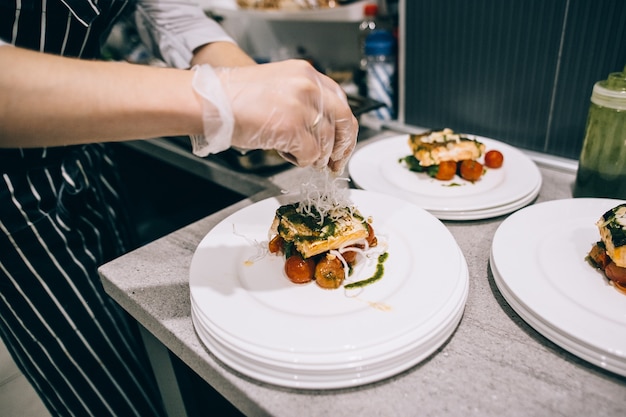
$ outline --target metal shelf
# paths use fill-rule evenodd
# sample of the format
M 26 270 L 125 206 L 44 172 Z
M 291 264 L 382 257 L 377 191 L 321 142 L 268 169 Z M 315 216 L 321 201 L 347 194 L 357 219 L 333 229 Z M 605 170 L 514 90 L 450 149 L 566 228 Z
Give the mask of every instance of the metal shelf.
M 372 3 L 372 0 L 363 0 L 337 7 L 314 10 L 291 11 L 271 10 L 229 9 L 225 8 L 215 7 L 208 5 L 203 5 L 200 0 L 200 4 L 206 12 L 210 13 L 215 16 L 226 18 L 235 18 L 242 17 L 253 18 L 271 21 L 315 21 L 338 22 L 360 22 L 363 18 L 363 9 L 365 4 Z

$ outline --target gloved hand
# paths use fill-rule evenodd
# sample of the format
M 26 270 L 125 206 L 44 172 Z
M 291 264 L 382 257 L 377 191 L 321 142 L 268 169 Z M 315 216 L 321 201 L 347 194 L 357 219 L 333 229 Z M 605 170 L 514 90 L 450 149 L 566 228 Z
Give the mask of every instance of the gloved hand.
M 356 143 L 358 123 L 351 111 L 344 92 L 334 81 L 317 71 L 307 61 L 290 60 L 268 64 L 230 68 L 214 68 L 204 65 L 194 67 L 193 89 L 202 98 L 204 137 L 192 136 L 195 154 L 202 156 L 222 151 L 231 146 L 247 149 L 275 149 L 286 159 L 299 166 L 329 167 L 333 172 L 342 173 Z

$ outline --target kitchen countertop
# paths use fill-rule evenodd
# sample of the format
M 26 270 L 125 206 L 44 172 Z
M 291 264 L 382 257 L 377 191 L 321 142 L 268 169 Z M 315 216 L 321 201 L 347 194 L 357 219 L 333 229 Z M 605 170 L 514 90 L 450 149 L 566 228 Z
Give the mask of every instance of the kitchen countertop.
M 221 166 L 212 168 L 225 171 L 216 177 L 219 181 L 255 194 L 231 206 L 108 263 L 100 268 L 103 283 L 107 292 L 150 333 L 246 415 L 286 417 L 298 416 L 455 416 L 466 415 L 489 416 L 626 416 L 626 379 L 583 361 L 552 343 L 524 322 L 505 301 L 497 288 L 489 266 L 489 256 L 492 238 L 505 216 L 485 220 L 461 222 L 443 221 L 460 245 L 468 264 L 470 288 L 463 318 L 451 338 L 423 362 L 400 374 L 382 381 L 351 389 L 309 391 L 285 389 L 256 381 L 230 370 L 215 359 L 196 335 L 190 316 L 189 267 L 194 252 L 201 239 L 222 219 L 244 207 L 298 185 L 305 170 L 293 168 L 265 177 L 231 171 Z M 576 165 L 544 163 L 547 159 L 538 157 L 536 161 L 543 176 L 542 188 L 535 202 L 571 198 Z M 165 142 L 135 144 L 150 153 L 162 152 L 166 159 L 168 151 L 191 169 L 214 171 L 203 160 L 168 148 Z M 358 145 L 381 139 L 394 133 L 385 131 Z

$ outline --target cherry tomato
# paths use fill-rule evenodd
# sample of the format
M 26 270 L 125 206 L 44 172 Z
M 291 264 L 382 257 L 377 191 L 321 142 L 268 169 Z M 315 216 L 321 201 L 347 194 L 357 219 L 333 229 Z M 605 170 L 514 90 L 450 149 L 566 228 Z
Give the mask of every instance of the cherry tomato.
M 374 230 L 372 226 L 368 223 L 366 223 L 366 226 L 368 230 L 368 235 L 366 239 L 368 243 L 369 247 L 375 247 L 377 244 L 377 239 L 374 233 Z
M 453 179 L 456 173 L 457 167 L 457 163 L 454 161 L 443 161 L 438 165 L 438 169 L 435 178 L 442 181 L 449 180 Z
M 503 160 L 504 158 L 502 153 L 496 150 L 489 150 L 485 155 L 484 159 L 485 165 L 489 168 L 500 168 L 503 164 Z
M 473 160 L 465 160 L 461 162 L 460 169 L 460 176 L 464 179 L 468 181 L 477 181 L 482 176 L 483 172 L 483 165 L 477 161 Z
M 348 265 L 353 266 L 356 264 L 357 257 L 359 252 L 352 250 L 345 250 L 342 254 L 342 255 L 344 259 L 348 264 Z M 360 244 L 350 245 L 349 247 L 357 248 L 360 249 L 364 249 L 366 245 Z
M 287 259 L 285 263 L 284 269 L 287 276 L 292 282 L 300 284 L 309 282 L 313 279 L 315 271 L 315 261 L 313 258 L 303 259 L 301 255 L 297 254 L 294 254 Z
M 282 253 L 284 250 L 284 240 L 280 235 L 276 235 L 275 237 L 271 239 L 268 245 L 268 250 L 269 248 L 270 253 Z
M 356 251 L 348 250 L 347 250 L 342 253 L 342 255 L 344 259 L 348 264 L 349 265 L 354 265 L 356 261 L 357 253 Z
M 621 267 L 617 266 L 614 262 L 610 262 L 606 267 L 604 271 L 607 277 L 613 281 L 620 284 L 625 285 L 626 283 L 626 268 Z
M 335 289 L 340 287 L 345 277 L 345 273 L 342 262 L 335 255 L 327 255 L 320 260 L 315 268 L 315 279 L 317 284 L 321 287 L 327 289 Z

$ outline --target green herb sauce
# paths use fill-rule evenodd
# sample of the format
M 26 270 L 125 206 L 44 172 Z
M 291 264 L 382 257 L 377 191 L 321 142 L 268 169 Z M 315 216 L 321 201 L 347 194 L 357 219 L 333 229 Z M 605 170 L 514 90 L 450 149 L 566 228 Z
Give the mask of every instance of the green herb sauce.
M 424 172 L 426 168 L 422 166 L 417 158 L 416 159 L 414 155 L 409 155 L 407 156 L 399 159 L 398 162 L 402 164 L 402 163 L 406 164 L 406 165 L 410 171 L 419 172 Z
M 384 263 L 388 257 L 388 252 L 379 255 L 374 275 L 367 279 L 355 282 L 344 285 L 344 289 L 351 289 L 360 288 L 374 283 L 381 279 L 384 274 Z

